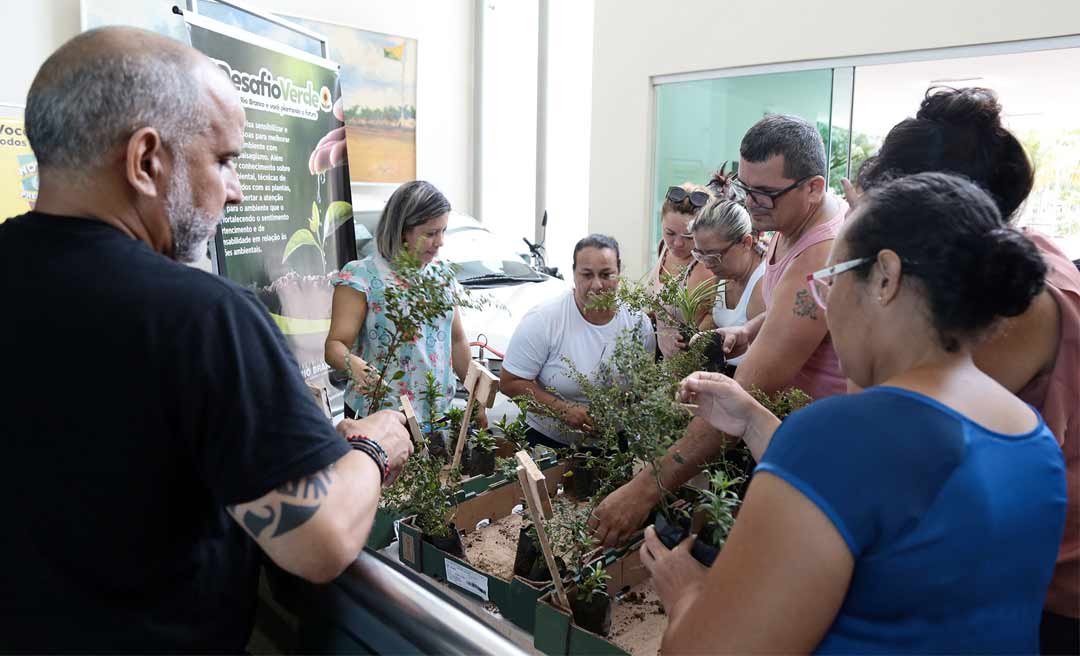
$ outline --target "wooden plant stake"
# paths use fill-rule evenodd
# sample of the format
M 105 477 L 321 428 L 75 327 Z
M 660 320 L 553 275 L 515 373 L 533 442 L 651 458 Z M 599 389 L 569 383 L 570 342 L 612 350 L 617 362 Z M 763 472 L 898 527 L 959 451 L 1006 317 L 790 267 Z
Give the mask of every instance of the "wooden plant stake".
M 468 431 L 474 406 L 478 402 L 483 403 L 486 408 L 491 408 L 494 404 L 496 395 L 499 390 L 499 380 L 486 368 L 475 361 L 471 361 L 464 385 L 469 394 L 467 406 L 457 440 L 450 470 L 456 469 L 460 464 L 464 446 L 467 439 Z
M 519 464 L 516 472 L 526 498 L 526 505 L 537 534 L 538 540 L 556 590 L 557 601 L 566 611 L 570 612 L 570 605 L 543 522 L 544 519 L 550 519 L 553 513 L 544 474 L 539 469 L 525 450 L 517 452 L 515 456 Z
M 418 445 L 422 443 L 422 432 L 414 410 L 410 400 L 408 396 L 404 395 L 400 397 L 402 412 L 405 416 L 408 430 L 412 439 L 413 443 Z

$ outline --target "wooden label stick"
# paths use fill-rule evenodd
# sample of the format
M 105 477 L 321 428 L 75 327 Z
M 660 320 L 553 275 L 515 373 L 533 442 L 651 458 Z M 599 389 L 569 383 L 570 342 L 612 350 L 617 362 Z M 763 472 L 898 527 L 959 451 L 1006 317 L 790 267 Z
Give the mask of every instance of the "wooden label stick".
M 563 609 L 569 612 L 570 605 L 554 555 L 543 523 L 545 502 L 549 518 L 551 514 L 550 502 L 543 476 L 525 450 L 515 454 L 519 464 L 517 471 L 519 482 L 525 495 L 527 508 L 536 530 L 541 549 L 555 586 L 558 603 L 562 605 Z M 535 475 L 529 471 L 535 471 Z
M 414 409 L 408 396 L 404 395 L 400 397 L 402 412 L 405 416 L 408 429 L 414 444 L 420 444 L 423 438 L 421 429 L 415 413 Z
M 468 401 L 464 418 L 459 433 L 451 466 L 451 470 L 459 466 L 467 436 L 475 403 L 480 402 L 487 408 L 491 408 L 494 404 L 499 387 L 499 380 L 487 369 L 475 361 L 471 361 L 464 385 L 468 395 Z

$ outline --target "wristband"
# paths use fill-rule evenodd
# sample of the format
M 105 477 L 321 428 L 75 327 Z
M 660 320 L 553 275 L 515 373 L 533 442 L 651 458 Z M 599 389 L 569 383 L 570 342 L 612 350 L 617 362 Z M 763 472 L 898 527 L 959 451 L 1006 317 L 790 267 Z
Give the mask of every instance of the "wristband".
M 380 483 L 384 483 L 389 473 L 389 460 L 385 451 L 377 442 L 362 434 L 352 435 L 345 438 L 353 449 L 364 453 L 370 457 L 376 464 L 379 468 L 380 474 Z

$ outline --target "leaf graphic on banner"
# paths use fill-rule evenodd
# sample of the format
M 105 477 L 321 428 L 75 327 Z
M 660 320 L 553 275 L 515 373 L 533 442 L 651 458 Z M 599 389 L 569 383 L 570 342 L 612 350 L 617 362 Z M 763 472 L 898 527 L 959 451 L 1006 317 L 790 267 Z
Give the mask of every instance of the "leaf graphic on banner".
M 320 234 L 320 218 L 319 209 L 316 203 L 313 201 L 311 215 L 309 221 L 309 228 L 312 235 L 316 235 Z
M 329 206 L 326 212 L 323 223 L 323 244 L 325 245 L 326 240 L 343 224 L 353 217 L 352 207 L 350 203 L 342 201 L 333 201 Z
M 323 250 L 312 232 L 306 229 L 300 229 L 294 233 L 285 246 L 282 262 L 284 263 L 293 252 L 302 246 L 308 245 L 316 247 L 322 255 Z

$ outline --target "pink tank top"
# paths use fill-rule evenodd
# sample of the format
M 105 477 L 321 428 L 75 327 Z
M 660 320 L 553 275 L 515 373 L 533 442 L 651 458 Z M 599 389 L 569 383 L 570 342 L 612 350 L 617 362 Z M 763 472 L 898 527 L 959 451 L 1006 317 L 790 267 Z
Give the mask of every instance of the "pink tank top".
M 763 300 L 767 311 L 771 308 L 773 292 L 792 262 L 808 248 L 817 244 L 835 239 L 848 209 L 847 203 L 837 197 L 838 211 L 829 220 L 812 228 L 803 235 L 798 240 L 780 260 L 773 262 L 778 239 L 773 239 L 766 255 L 766 269 L 762 283 Z M 847 382 L 841 372 L 839 360 L 827 332 L 823 340 L 791 382 L 790 386 L 805 391 L 812 399 L 821 399 L 829 396 L 847 393 Z
M 1039 410 L 1048 426 L 1062 444 L 1066 465 L 1067 491 L 1067 509 L 1064 537 L 1046 604 L 1047 610 L 1066 617 L 1080 618 L 1080 272 L 1052 240 L 1038 232 L 1024 229 L 1024 233 L 1039 249 L 1047 265 L 1046 288 L 1058 304 L 1060 315 L 1060 338 L 1054 368 L 1032 380 L 1018 393 L 1019 397 Z

